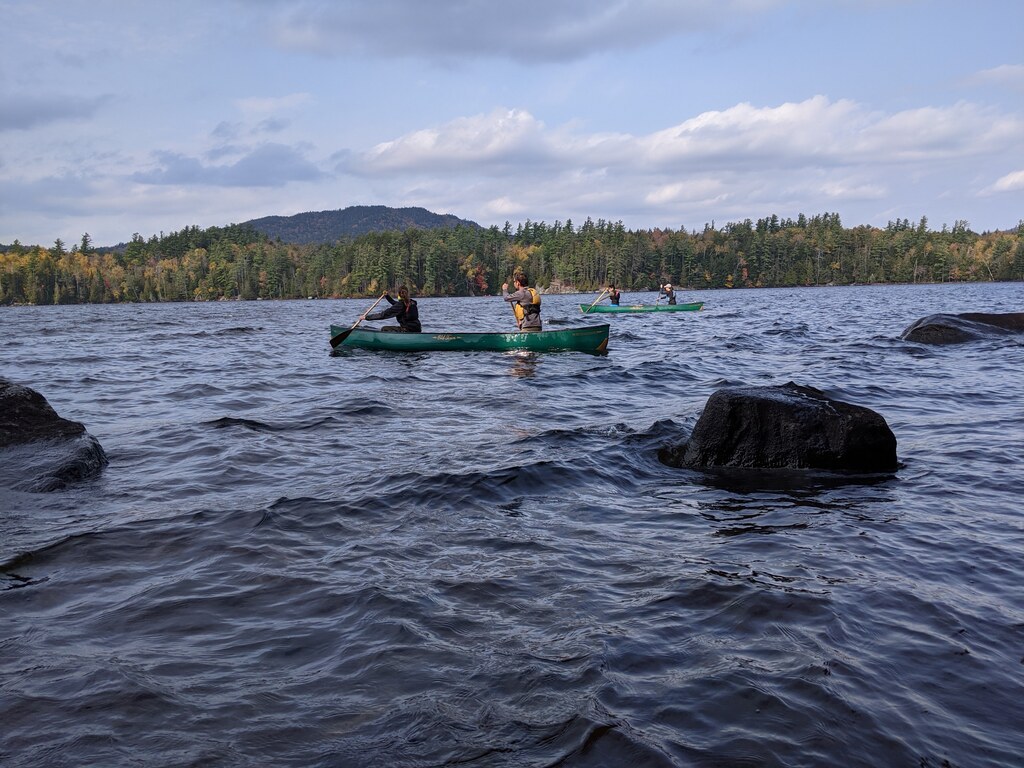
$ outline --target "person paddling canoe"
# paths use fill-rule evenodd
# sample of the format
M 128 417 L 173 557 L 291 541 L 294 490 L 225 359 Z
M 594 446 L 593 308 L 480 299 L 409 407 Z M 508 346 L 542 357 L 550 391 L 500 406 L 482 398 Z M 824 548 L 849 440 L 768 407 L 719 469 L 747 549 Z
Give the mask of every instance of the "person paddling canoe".
M 514 275 L 513 280 L 516 290 L 512 293 L 508 294 L 508 283 L 502 284 L 502 293 L 505 301 L 510 302 L 516 317 L 519 328 L 523 331 L 542 331 L 542 323 L 540 315 L 541 305 L 541 296 L 534 288 L 530 287 L 528 278 L 525 273 L 519 272 Z
M 399 326 L 382 326 L 381 331 L 396 332 L 421 333 L 422 329 L 418 316 L 418 309 L 416 301 L 410 298 L 408 288 L 403 285 L 398 288 L 398 300 L 391 297 L 389 293 L 385 292 L 384 297 L 390 304 L 389 308 L 370 314 L 366 315 L 366 320 L 381 320 L 395 316 Z
M 662 296 L 666 296 L 668 305 L 675 305 L 677 302 L 675 293 L 670 283 L 665 283 L 658 295 L 659 300 Z

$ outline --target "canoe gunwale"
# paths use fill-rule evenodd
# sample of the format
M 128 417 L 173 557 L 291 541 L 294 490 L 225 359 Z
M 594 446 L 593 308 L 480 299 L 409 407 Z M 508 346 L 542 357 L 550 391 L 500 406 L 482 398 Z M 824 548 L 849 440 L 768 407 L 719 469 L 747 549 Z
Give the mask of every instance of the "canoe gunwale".
M 408 333 L 382 331 L 364 326 L 353 329 L 335 351 L 344 347 L 383 351 L 409 352 L 448 351 L 536 351 L 540 352 L 577 351 L 592 354 L 606 354 L 610 325 L 602 324 L 546 331 L 436 332 Z M 332 337 L 346 328 L 331 325 Z

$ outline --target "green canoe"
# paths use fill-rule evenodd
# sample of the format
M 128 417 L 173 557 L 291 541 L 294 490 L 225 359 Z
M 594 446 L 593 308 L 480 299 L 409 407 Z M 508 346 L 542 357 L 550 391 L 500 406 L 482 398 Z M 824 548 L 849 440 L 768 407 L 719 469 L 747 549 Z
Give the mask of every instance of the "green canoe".
M 584 313 L 626 313 L 659 312 L 696 311 L 703 307 L 703 302 L 695 302 L 695 303 L 655 305 L 592 305 L 580 304 L 580 310 Z
M 605 324 L 536 332 L 476 332 L 422 333 L 385 332 L 363 327 L 352 329 L 336 348 L 349 347 L 366 349 L 408 352 L 435 351 L 498 351 L 525 350 L 546 352 L 555 351 L 577 351 L 595 354 L 606 354 L 609 335 L 609 325 Z M 331 325 L 331 339 L 351 329 L 345 327 Z

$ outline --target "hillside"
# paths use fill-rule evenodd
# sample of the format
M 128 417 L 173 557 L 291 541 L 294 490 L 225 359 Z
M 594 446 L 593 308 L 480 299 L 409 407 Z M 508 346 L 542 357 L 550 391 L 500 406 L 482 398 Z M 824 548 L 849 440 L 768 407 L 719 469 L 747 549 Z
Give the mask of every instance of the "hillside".
M 394 208 L 383 206 L 352 206 L 345 209 L 302 213 L 289 216 L 270 216 L 243 222 L 273 240 L 296 244 L 332 243 L 342 239 L 351 239 L 370 232 L 403 231 L 410 228 L 425 229 L 453 228 L 459 225 L 479 229 L 480 225 L 449 214 L 435 214 L 421 207 Z

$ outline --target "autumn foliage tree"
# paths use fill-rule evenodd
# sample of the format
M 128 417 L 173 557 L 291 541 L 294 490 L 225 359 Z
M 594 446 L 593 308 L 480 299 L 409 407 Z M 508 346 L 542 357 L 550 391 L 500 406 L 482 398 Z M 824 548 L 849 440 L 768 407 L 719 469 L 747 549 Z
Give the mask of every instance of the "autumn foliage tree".
M 274 299 L 369 296 L 404 283 L 417 295 L 476 295 L 493 293 L 518 270 L 525 270 L 537 287 L 590 292 L 613 282 L 625 291 L 650 290 L 667 280 L 688 289 L 744 288 L 883 283 L 1024 281 L 1024 221 L 1013 230 L 977 234 L 964 221 L 933 231 L 924 217 L 915 225 L 905 219 L 892 221 L 884 228 L 864 226 L 845 228 L 836 213 L 789 220 L 774 216 L 693 230 L 627 230 L 622 223 L 588 219 L 581 225 L 527 221 L 517 227 L 422 229 L 372 233 L 328 244 L 296 245 L 272 241 L 246 226 L 191 228 L 145 239 L 137 233 L 120 248 L 96 248 L 87 233 L 70 249 L 58 238 L 50 248 L 16 243 L 0 248 L 0 304 L 53 304 Z

